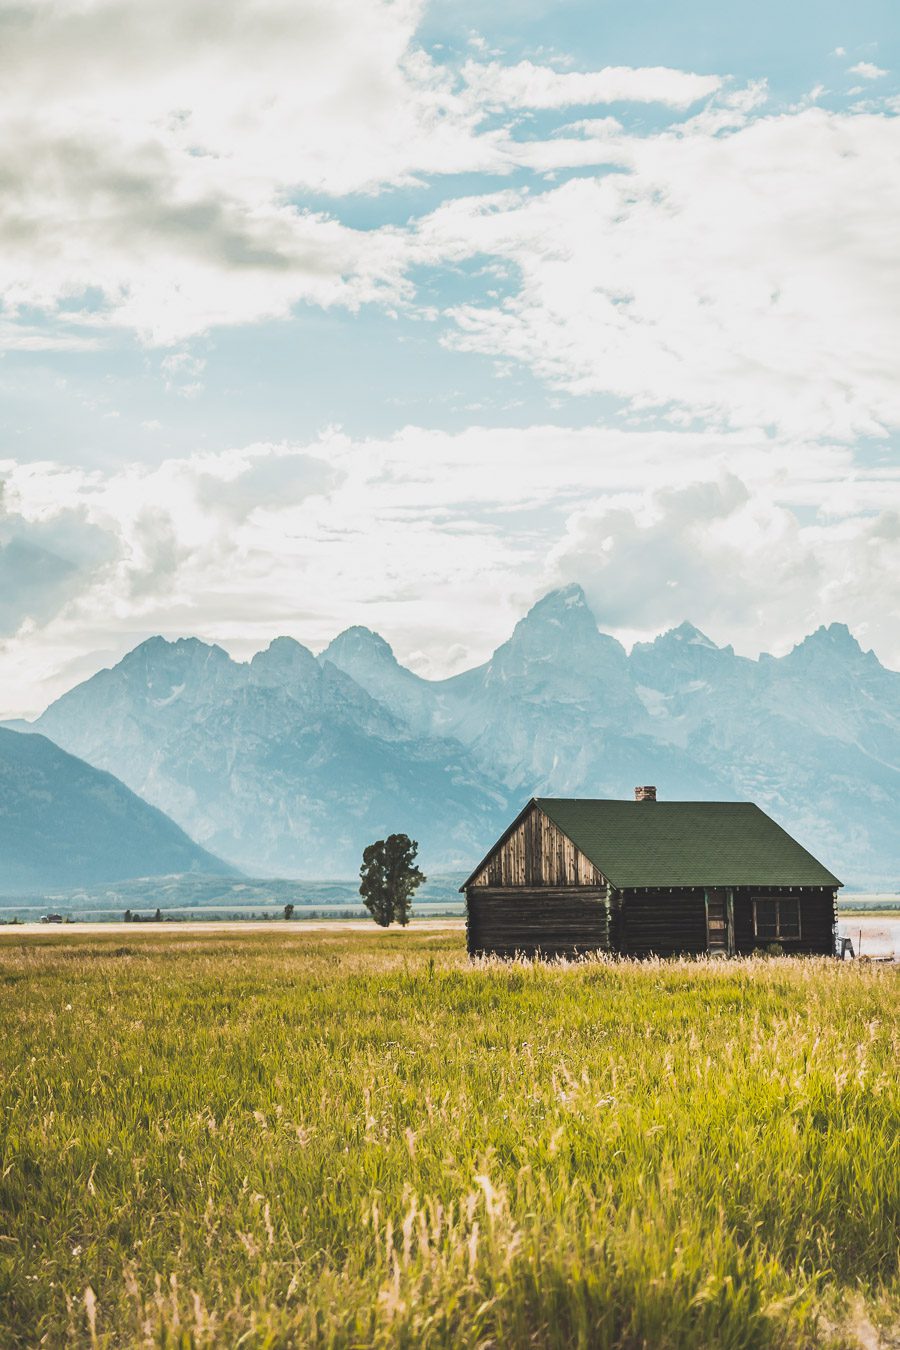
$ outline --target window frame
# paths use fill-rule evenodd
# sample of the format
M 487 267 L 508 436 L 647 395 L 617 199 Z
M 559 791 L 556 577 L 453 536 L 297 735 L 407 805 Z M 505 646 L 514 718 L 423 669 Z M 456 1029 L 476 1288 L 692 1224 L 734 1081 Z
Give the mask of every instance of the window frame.
M 794 895 L 781 895 L 761 894 L 752 896 L 753 922 L 754 937 L 762 941 L 775 942 L 794 942 L 802 940 L 802 914 L 801 897 Z M 757 905 L 759 901 L 775 905 L 775 934 L 759 934 Z M 782 933 L 782 917 L 781 908 L 784 901 L 796 905 L 796 932 L 789 935 Z

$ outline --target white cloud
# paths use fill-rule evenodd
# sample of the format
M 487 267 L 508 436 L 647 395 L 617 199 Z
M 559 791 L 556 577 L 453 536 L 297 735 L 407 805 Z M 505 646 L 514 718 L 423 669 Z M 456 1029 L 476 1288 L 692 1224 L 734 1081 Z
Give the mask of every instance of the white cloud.
M 419 0 L 245 0 L 212 9 L 201 0 L 86 0 L 79 4 L 0 0 L 0 172 L 7 187 L 0 200 L 0 342 L 28 349 L 96 346 L 124 325 L 146 342 L 172 346 L 215 327 L 287 317 L 299 303 L 355 310 L 367 303 L 416 308 L 413 266 L 490 252 L 520 269 L 522 287 L 513 301 L 455 308 L 458 346 L 526 363 L 561 390 L 614 393 L 638 406 L 676 404 L 692 414 L 739 426 L 774 420 L 789 428 L 852 434 L 894 424 L 899 385 L 891 353 L 897 349 L 896 177 L 881 172 L 898 136 L 894 118 L 836 118 L 813 110 L 776 118 L 759 117 L 765 85 L 732 89 L 722 78 L 660 67 L 562 71 L 532 62 L 466 61 L 462 81 L 416 46 Z M 359 230 L 297 203 L 310 193 L 339 198 L 446 174 L 581 171 L 602 166 L 620 171 L 568 183 L 554 192 L 452 202 L 420 227 Z M 515 110 L 649 99 L 679 110 L 708 97 L 707 106 L 681 128 L 633 138 L 612 118 L 586 118 L 556 133 L 523 137 Z
M 771 491 L 753 493 L 741 479 L 727 471 L 683 486 L 648 491 L 636 502 L 600 502 L 572 515 L 564 538 L 553 553 L 553 574 L 561 581 L 577 579 L 583 584 L 601 624 L 649 636 L 688 617 L 711 634 L 736 640 L 739 649 L 754 655 L 761 649 L 782 651 L 821 623 L 848 620 L 863 644 L 871 643 L 896 664 L 900 650 L 888 633 L 900 623 L 900 590 L 892 580 L 900 567 L 900 483 L 896 482 L 877 513 L 848 511 L 835 518 L 818 513 L 806 524 Z
M 186 398 L 194 397 L 201 392 L 204 386 L 201 378 L 206 366 L 206 360 L 188 351 L 169 352 L 160 363 L 160 368 L 163 375 L 166 389 Z
M 854 65 L 849 68 L 850 72 L 868 80 L 877 80 L 886 76 L 889 72 L 885 69 L 883 69 L 870 62 L 863 61 Z
M 787 644 L 822 621 L 845 620 L 886 659 L 900 665 L 900 525 L 900 471 L 861 470 L 846 447 L 777 442 L 753 433 L 642 432 L 546 427 L 472 429 L 456 434 L 410 427 L 388 439 L 356 441 L 336 432 L 308 445 L 262 445 L 92 473 L 52 465 L 0 464 L 6 501 L 5 537 L 20 540 L 18 555 L 6 558 L 8 594 L 40 548 L 55 555 L 39 591 L 21 594 L 18 612 L 5 615 L 7 639 L 0 647 L 0 714 L 37 710 L 71 683 L 70 670 L 91 650 L 102 665 L 153 632 L 217 639 L 243 656 L 285 631 L 318 647 L 345 625 L 361 622 L 384 632 L 399 654 L 435 676 L 485 658 L 536 594 L 561 581 L 582 580 L 603 621 L 625 638 L 689 618 L 744 651 Z
M 0 351 L 38 352 L 49 351 L 86 352 L 97 350 L 101 344 L 96 335 L 80 332 L 66 325 L 66 315 L 61 315 L 55 325 L 40 325 L 24 320 L 4 318 L 0 322 Z
M 192 157 L 195 178 L 215 187 L 226 181 L 247 197 L 269 200 L 272 183 L 331 192 L 358 191 L 408 175 L 418 147 L 452 106 L 449 82 L 412 44 L 422 7 L 418 0 L 247 0 L 212 8 L 201 0 L 159 0 L 151 7 L 134 0 L 89 0 L 85 3 L 38 3 L 27 7 L 5 0 L 0 9 L 0 70 L 4 78 L 6 116 L 24 110 L 59 137 L 67 130 L 74 140 L 107 140 L 109 150 L 145 143 L 163 157 Z
M 58 316 L 55 330 L 18 329 L 6 319 L 1 331 L 18 347 L 71 347 L 101 341 L 111 326 L 131 328 L 146 342 L 171 345 L 216 326 L 285 317 L 297 303 L 355 308 L 375 300 L 395 306 L 411 294 L 403 278 L 405 241 L 399 230 L 358 230 L 297 204 L 310 193 L 338 198 L 460 172 L 508 173 L 522 166 L 544 172 L 605 162 L 607 133 L 544 141 L 517 141 L 510 126 L 484 126 L 494 66 L 466 66 L 485 86 L 479 95 L 415 44 L 422 0 L 247 0 L 211 7 L 203 0 L 89 0 L 59 3 L 0 0 L 0 78 L 5 92 L 0 120 L 0 298 L 10 316 L 26 308 Z M 588 80 L 597 97 L 657 98 L 681 108 L 719 85 L 718 79 L 662 70 L 610 70 L 581 78 L 529 65 L 527 77 L 560 105 L 569 81 Z M 510 89 L 522 84 L 523 66 L 509 71 Z
M 61 501 L 49 512 L 37 511 L 31 519 L 24 518 L 7 500 L 8 495 L 0 478 L 0 637 L 17 632 L 22 625 L 46 623 L 73 598 L 89 589 L 116 547 L 112 537 L 92 523 L 82 505 Z
M 515 108 L 556 109 L 583 104 L 607 104 L 615 102 L 656 102 L 683 110 L 717 91 L 723 83 L 718 76 L 706 76 L 663 67 L 609 67 L 589 72 L 562 72 L 524 60 L 510 67 L 495 61 L 484 65 L 470 60 L 463 68 L 463 78 L 480 103 L 486 106 Z
M 298 301 L 354 307 L 375 297 L 397 300 L 404 290 L 390 234 L 356 232 L 322 216 L 273 202 L 255 201 L 236 184 L 211 181 L 221 170 L 197 171 L 180 153 L 151 142 L 64 132 L 7 123 L 0 131 L 0 166 L 9 184 L 0 207 L 0 294 L 11 311 L 23 305 L 51 311 L 62 302 L 80 304 L 92 293 L 101 296 L 100 308 L 81 310 L 81 324 L 94 324 L 101 333 L 109 322 L 135 329 L 149 342 L 171 343 L 220 323 L 237 323 L 287 315 Z M 35 345 L 83 345 L 66 326 L 62 337 Z
M 480 149 L 473 131 L 478 116 L 452 93 L 452 80 L 413 46 L 420 7 L 416 0 L 253 0 L 211 7 L 202 0 L 106 0 L 25 6 L 0 0 L 0 75 L 4 90 L 0 129 L 0 295 L 7 309 L 77 307 L 102 331 L 107 321 L 134 328 L 148 341 L 169 343 L 216 325 L 286 315 L 297 302 L 354 307 L 378 297 L 395 303 L 403 292 L 393 232 L 352 230 L 291 200 L 297 191 L 338 194 L 374 190 L 384 184 L 409 182 L 423 166 L 448 173 L 496 158 L 491 136 Z
M 508 193 L 447 203 L 419 226 L 422 260 L 457 262 L 476 255 L 500 260 L 518 269 L 518 290 L 500 303 L 465 304 L 452 309 L 455 347 L 524 363 L 552 384 L 571 393 L 610 393 L 638 408 L 671 406 L 714 424 L 744 426 L 776 425 L 792 437 L 877 435 L 900 423 L 900 178 L 882 170 L 900 152 L 900 121 L 889 117 L 838 115 L 813 107 L 793 115 L 752 118 L 727 135 L 700 116 L 681 130 L 643 139 L 621 137 L 613 144 L 626 171 L 571 181 L 544 194 Z

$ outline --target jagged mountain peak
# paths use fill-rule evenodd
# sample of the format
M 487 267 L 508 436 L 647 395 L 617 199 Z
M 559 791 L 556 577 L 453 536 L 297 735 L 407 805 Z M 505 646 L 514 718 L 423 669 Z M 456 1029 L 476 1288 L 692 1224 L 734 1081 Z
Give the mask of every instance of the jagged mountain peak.
M 182 637 L 175 639 L 168 639 L 160 635 L 154 635 L 140 643 L 123 657 L 120 665 L 139 657 L 144 660 L 169 655 L 175 655 L 184 658 L 210 657 L 231 659 L 223 648 L 213 643 L 207 643 L 195 637 Z
M 278 683 L 307 678 L 319 672 L 318 663 L 310 650 L 290 636 L 280 636 L 272 640 L 268 647 L 256 653 L 250 663 L 250 678 L 255 683 Z
M 583 606 L 589 608 L 584 590 L 580 583 L 572 582 L 548 592 L 542 599 L 547 600 L 555 600 L 563 604 L 568 608 Z
M 596 622 L 588 604 L 583 588 L 577 583 L 572 583 L 563 587 L 552 590 L 536 601 L 520 623 L 538 620 L 549 621 L 557 620 L 581 622 L 586 616 L 596 628 Z
M 92 708 L 109 710 L 110 700 L 131 700 L 135 705 L 157 710 L 204 694 L 205 690 L 228 685 L 240 678 L 240 668 L 222 647 L 191 637 L 172 640 L 156 635 L 140 643 L 111 667 L 105 667 L 64 694 L 47 708 L 34 725 L 42 732 L 55 736 L 60 717 L 65 722 L 71 716 L 89 715 Z
M 861 650 L 860 646 L 847 624 L 840 622 L 833 622 L 828 625 L 821 625 L 798 645 L 817 644 L 826 643 Z
M 216 644 L 207 643 L 194 637 L 184 637 L 172 640 L 157 635 L 146 640 L 124 656 L 114 667 L 98 675 L 117 681 L 121 676 L 129 684 L 146 682 L 148 688 L 156 689 L 165 685 L 201 685 L 209 679 L 229 675 L 238 668 L 227 652 Z
M 601 632 L 580 586 L 572 585 L 549 593 L 537 602 L 515 628 L 510 638 L 496 650 L 484 670 L 482 685 L 487 692 L 499 690 L 504 700 L 514 688 L 519 696 L 527 697 L 534 708 L 557 699 L 584 704 L 594 698 L 601 687 L 604 715 L 624 716 L 626 706 L 632 712 L 636 699 L 629 683 L 625 648 L 613 637 Z
M 878 663 L 874 652 L 864 652 L 856 638 L 845 623 L 834 622 L 828 625 L 820 625 L 816 630 L 794 646 L 790 653 L 783 659 L 793 663 L 799 662 L 804 663 L 823 660 L 832 662 L 836 659 L 843 661 L 862 659 Z
M 688 620 L 684 620 L 681 624 L 664 635 L 672 640 L 684 643 L 693 646 L 700 646 L 714 650 L 720 650 L 711 639 Z
M 636 643 L 632 652 L 638 655 L 671 651 L 677 648 L 687 647 L 698 648 L 715 652 L 731 652 L 731 647 L 720 648 L 705 634 L 689 621 L 685 620 L 675 628 L 667 630 L 648 642 Z
M 569 642 L 575 637 L 594 639 L 600 636 L 595 617 L 589 607 L 582 588 L 577 583 L 549 592 L 535 602 L 522 619 L 516 624 L 511 637 L 504 647 L 526 644 L 558 644 L 562 633 Z
M 415 734 L 431 734 L 435 727 L 435 699 L 439 697 L 437 685 L 423 679 L 398 662 L 390 645 L 378 634 L 363 626 L 355 626 L 345 630 L 334 638 L 318 659 L 325 674 L 338 674 L 361 689 Z
M 267 647 L 256 653 L 257 657 L 269 654 L 278 654 L 302 652 L 309 653 L 308 649 L 296 639 L 288 635 L 279 635 L 272 639 Z
M 322 661 L 328 660 L 342 667 L 346 664 L 362 661 L 395 666 L 399 664 L 389 643 L 379 634 L 364 626 L 356 625 L 344 630 L 333 639 L 319 656 Z

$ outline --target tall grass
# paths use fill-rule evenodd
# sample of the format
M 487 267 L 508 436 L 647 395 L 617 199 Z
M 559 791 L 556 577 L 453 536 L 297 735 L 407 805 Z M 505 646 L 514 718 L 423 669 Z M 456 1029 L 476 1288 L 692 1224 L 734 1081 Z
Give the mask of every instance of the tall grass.
M 0 1150 L 0 1345 L 123 1346 L 660 1347 L 664 1350 L 876 1344 L 898 1310 L 898 1114 L 896 973 L 891 969 L 813 960 L 468 966 L 457 935 L 379 935 L 289 932 L 241 937 L 51 938 L 0 942 Z

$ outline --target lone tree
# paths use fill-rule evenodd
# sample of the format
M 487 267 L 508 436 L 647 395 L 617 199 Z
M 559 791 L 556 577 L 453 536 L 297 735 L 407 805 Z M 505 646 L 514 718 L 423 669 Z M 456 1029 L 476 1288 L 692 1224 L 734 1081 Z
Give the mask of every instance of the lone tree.
M 414 891 L 427 879 L 414 863 L 419 845 L 404 834 L 392 834 L 385 840 L 380 840 L 368 846 L 364 851 L 360 873 L 361 881 L 359 892 L 366 907 L 380 926 L 387 927 L 393 920 L 405 927 L 409 921 Z
M 284 907 L 284 919 L 289 921 L 293 919 L 295 910 L 294 904 L 289 902 Z

